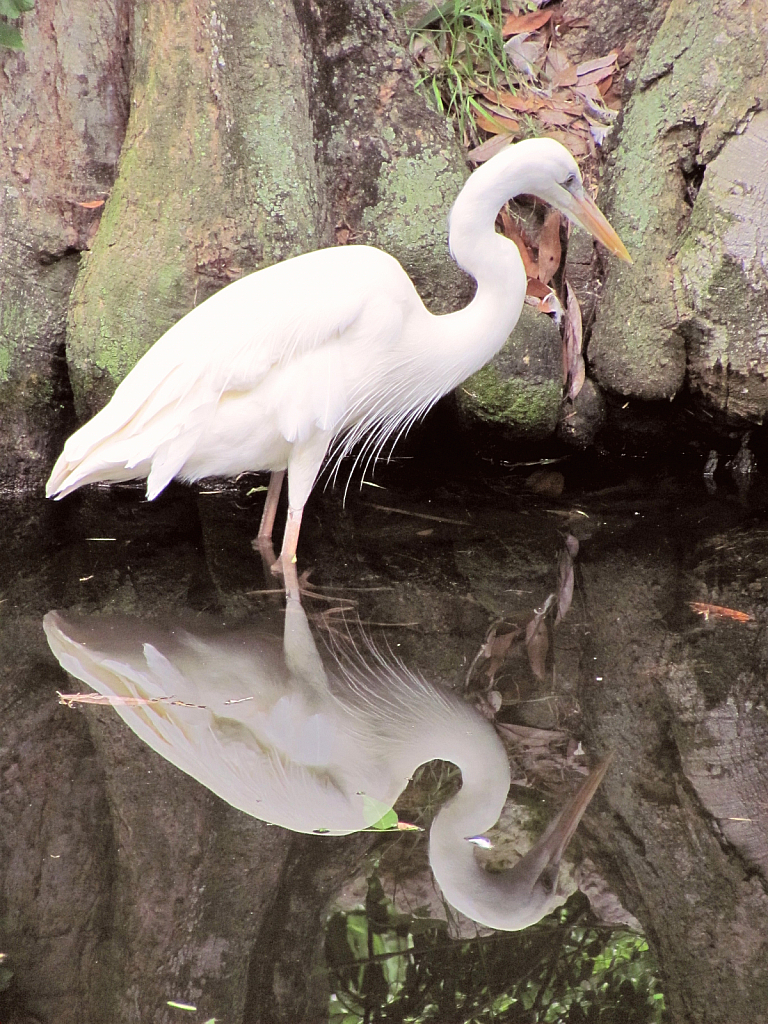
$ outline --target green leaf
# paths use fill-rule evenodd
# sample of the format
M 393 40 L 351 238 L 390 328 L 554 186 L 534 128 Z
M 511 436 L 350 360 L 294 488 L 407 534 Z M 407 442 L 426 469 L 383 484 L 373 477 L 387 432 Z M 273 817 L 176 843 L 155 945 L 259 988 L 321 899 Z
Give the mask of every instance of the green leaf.
M 19 50 L 24 49 L 20 30 L 4 23 L 0 23 L 0 47 L 4 47 Z
M 376 830 L 389 830 L 397 828 L 398 819 L 396 813 L 385 803 L 363 792 L 359 792 L 363 803 L 363 813 L 366 821 L 371 823 L 367 827 Z
M 383 831 L 397 829 L 398 823 L 398 817 L 396 813 L 393 809 L 390 809 L 377 821 L 370 826 L 371 829 Z
M 24 13 L 34 8 L 34 0 L 0 0 L 0 15 L 11 19 L 15 19 L 19 17 Z

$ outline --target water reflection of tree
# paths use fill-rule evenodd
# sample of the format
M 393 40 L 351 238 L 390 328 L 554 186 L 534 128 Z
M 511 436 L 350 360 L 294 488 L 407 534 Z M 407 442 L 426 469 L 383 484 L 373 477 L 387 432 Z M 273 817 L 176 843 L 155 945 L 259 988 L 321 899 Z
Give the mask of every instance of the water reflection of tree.
M 364 909 L 336 913 L 329 919 L 324 950 L 330 975 L 332 1024 L 354 1024 L 371 1021 L 425 1021 L 456 1022 L 510 1020 L 529 1022 L 591 1021 L 648 1024 L 662 1020 L 664 1002 L 659 987 L 655 962 L 643 937 L 628 931 L 594 923 L 585 897 L 577 893 L 563 908 L 537 925 L 518 933 L 498 933 L 471 939 L 450 940 L 444 922 L 399 913 L 385 896 L 377 876 L 370 877 Z

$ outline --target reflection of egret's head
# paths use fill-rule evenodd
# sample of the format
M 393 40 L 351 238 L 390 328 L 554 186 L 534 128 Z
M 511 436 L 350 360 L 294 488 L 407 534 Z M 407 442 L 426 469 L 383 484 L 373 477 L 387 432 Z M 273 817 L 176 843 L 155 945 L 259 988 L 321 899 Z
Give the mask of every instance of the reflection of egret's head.
M 130 728 L 156 751 L 237 808 L 263 820 L 302 832 L 350 833 L 372 825 L 393 804 L 418 766 L 435 758 L 454 762 L 462 771 L 462 789 L 437 813 L 430 832 L 430 862 L 448 902 L 471 918 L 495 929 L 520 929 L 536 921 L 560 903 L 555 887 L 561 855 L 606 769 L 607 761 L 588 778 L 531 851 L 511 871 L 486 872 L 475 858 L 475 847 L 469 840 L 496 824 L 508 793 L 510 778 L 506 753 L 492 725 L 453 693 L 430 686 L 402 666 L 373 655 L 326 668 L 319 656 L 299 602 L 288 601 L 282 645 L 253 627 L 237 630 L 166 623 L 163 627 L 138 620 L 102 618 L 67 620 L 53 611 L 43 621 L 49 644 L 64 669 L 110 698 Z

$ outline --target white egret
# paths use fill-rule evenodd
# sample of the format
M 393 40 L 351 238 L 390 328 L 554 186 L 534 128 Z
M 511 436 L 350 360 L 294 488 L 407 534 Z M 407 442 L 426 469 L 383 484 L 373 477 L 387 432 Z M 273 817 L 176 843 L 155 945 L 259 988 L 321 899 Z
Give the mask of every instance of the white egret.
M 50 647 L 64 669 L 114 701 L 116 711 L 143 742 L 233 806 L 257 818 L 297 831 L 347 834 L 373 825 L 393 804 L 419 765 L 434 759 L 449 760 L 462 770 L 462 789 L 439 810 L 430 829 L 430 865 L 447 900 L 466 916 L 489 927 L 512 930 L 528 927 L 564 901 L 557 891 L 558 866 L 563 852 L 607 768 L 607 761 L 588 777 L 532 849 L 514 868 L 498 872 L 486 871 L 476 859 L 473 840 L 497 822 L 507 797 L 511 777 L 506 752 L 492 725 L 455 694 L 429 685 L 399 664 L 391 664 L 372 650 L 370 664 L 358 657 L 325 670 L 300 603 L 288 599 L 282 645 L 252 627 L 226 630 L 168 621 L 164 626 L 137 620 L 103 617 L 69 619 L 54 611 L 45 616 L 44 625 Z
M 454 260 L 477 281 L 477 292 L 467 308 L 437 317 L 426 309 L 405 271 L 394 258 L 369 245 L 329 248 L 302 255 L 251 274 L 222 289 L 171 327 L 133 368 L 104 408 L 68 439 L 47 483 L 46 496 L 60 498 L 87 483 L 147 478 L 147 498 L 154 499 L 173 478 L 191 482 L 208 476 L 233 477 L 245 471 L 268 470 L 272 473 L 258 538 L 270 539 L 283 479 L 287 469 L 289 507 L 281 554 L 283 567 L 294 560 L 303 509 L 331 444 L 338 458 L 361 444 L 362 457 L 374 457 L 388 440 L 403 433 L 444 395 L 485 364 L 501 347 L 519 318 L 526 289 L 526 276 L 517 245 L 494 231 L 497 212 L 508 199 L 526 192 L 550 203 L 624 259 L 631 259 L 621 241 L 586 192 L 575 159 L 554 139 L 534 139 L 511 145 L 473 172 L 449 214 L 449 243 Z

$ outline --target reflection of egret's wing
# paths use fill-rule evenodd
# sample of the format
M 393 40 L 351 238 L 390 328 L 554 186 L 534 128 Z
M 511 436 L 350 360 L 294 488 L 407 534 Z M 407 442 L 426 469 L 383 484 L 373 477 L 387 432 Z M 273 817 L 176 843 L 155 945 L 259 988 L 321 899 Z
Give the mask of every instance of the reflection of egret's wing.
M 198 637 L 183 629 L 163 630 L 127 620 L 93 619 L 86 623 L 65 621 L 58 613 L 49 613 L 43 621 L 49 644 L 64 669 L 109 698 L 172 699 L 203 707 L 187 707 L 176 704 L 114 705 L 125 722 L 149 746 L 231 804 L 256 817 L 300 831 L 327 830 L 338 832 L 353 831 L 370 825 L 372 812 L 363 806 L 363 797 L 347 787 L 348 767 L 338 765 L 339 705 L 328 693 L 325 708 L 295 685 L 290 689 L 279 642 L 235 633 Z M 142 639 L 151 633 L 153 642 Z
M 434 759 L 452 761 L 462 770 L 462 789 L 437 813 L 430 832 L 430 859 L 437 880 L 450 903 L 478 922 L 498 928 L 518 929 L 538 920 L 561 902 L 555 890 L 560 857 L 605 770 L 604 765 L 579 790 L 533 849 L 513 870 L 487 873 L 474 858 L 475 847 L 466 841 L 496 824 L 509 789 L 509 767 L 505 751 L 492 726 L 456 696 L 428 685 L 401 665 L 388 662 L 372 649 L 363 657 L 359 652 L 330 672 L 322 665 L 300 603 L 289 599 L 282 646 L 247 630 L 150 626 L 139 621 L 100 619 L 68 621 L 53 611 L 43 621 L 51 648 L 65 669 L 108 697 L 173 698 L 199 708 L 160 703 L 115 706 L 122 719 L 152 748 L 234 806 L 258 818 L 301 832 L 349 833 L 371 825 L 391 807 L 417 766 Z

